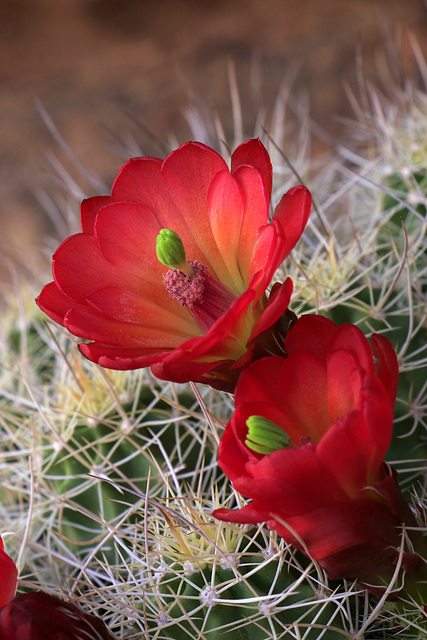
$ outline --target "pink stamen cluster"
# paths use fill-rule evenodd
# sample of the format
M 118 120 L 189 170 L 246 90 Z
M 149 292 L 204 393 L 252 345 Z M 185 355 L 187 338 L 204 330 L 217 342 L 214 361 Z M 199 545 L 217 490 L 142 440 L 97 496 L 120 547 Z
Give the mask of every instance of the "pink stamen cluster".
M 237 297 L 228 287 L 209 274 L 206 266 L 197 261 L 187 260 L 187 264 L 193 269 L 193 274 L 187 275 L 177 268 L 170 268 L 167 273 L 163 275 L 163 281 L 170 297 L 186 308 L 196 321 L 202 331 L 207 332 L 214 323 L 226 312 Z
M 199 262 L 188 260 L 188 263 L 192 268 L 194 272 L 192 275 L 187 275 L 178 269 L 174 268 L 169 269 L 163 276 L 163 281 L 167 291 L 171 298 L 179 302 L 180 305 L 191 310 L 195 303 L 202 303 L 203 295 L 205 288 L 205 281 L 207 277 L 207 267 Z

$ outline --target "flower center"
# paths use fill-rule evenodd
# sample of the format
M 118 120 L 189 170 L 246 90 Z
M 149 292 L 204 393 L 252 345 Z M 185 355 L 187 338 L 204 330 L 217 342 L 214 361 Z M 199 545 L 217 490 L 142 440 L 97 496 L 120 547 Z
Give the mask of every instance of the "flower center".
M 163 276 L 163 281 L 169 296 L 189 311 L 196 321 L 201 330 L 205 332 L 228 310 L 237 296 L 225 285 L 208 273 L 208 268 L 197 260 L 186 260 L 184 246 L 178 235 L 174 231 L 167 229 L 161 229 L 156 241 L 156 251 L 159 261 L 170 268 Z
M 203 299 L 203 294 L 205 290 L 205 282 L 207 278 L 207 268 L 198 261 L 188 261 L 186 264 L 192 268 L 193 273 L 188 275 L 177 268 L 170 268 L 163 276 L 163 281 L 170 297 L 178 301 L 182 306 L 191 309 L 195 303 L 202 303 Z

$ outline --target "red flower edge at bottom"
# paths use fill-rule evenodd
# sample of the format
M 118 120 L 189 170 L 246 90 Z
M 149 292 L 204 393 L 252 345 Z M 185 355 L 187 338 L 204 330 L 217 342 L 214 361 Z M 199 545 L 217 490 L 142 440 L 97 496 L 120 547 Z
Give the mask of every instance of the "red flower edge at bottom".
M 102 620 L 96 616 L 86 613 L 73 603 L 63 601 L 56 597 L 39 591 L 19 594 L 0 610 L 0 640 L 83 640 L 113 640 L 114 636 L 110 633 Z

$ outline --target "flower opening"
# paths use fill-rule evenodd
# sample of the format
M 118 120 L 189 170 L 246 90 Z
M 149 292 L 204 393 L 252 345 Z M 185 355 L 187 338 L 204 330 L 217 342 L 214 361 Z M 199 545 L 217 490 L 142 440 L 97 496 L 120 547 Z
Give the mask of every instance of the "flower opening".
M 192 272 L 189 276 L 179 268 L 169 269 L 167 273 L 163 275 L 163 281 L 170 297 L 178 302 L 183 307 L 187 309 L 204 333 L 208 331 L 218 319 L 226 313 L 237 297 L 230 289 L 207 273 L 207 267 L 196 261 L 188 260 L 186 264 L 191 268 Z

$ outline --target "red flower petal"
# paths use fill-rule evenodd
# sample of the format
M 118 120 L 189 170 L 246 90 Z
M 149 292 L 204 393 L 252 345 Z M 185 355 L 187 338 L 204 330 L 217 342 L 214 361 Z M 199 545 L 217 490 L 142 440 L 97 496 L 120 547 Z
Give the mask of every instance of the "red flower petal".
M 215 510 L 212 514 L 214 517 L 220 520 L 234 522 L 242 524 L 248 524 L 261 523 L 267 521 L 269 517 L 269 514 L 261 504 L 252 502 L 240 509 L 231 509 L 223 508 Z
M 245 421 L 240 415 L 239 409 L 237 408 L 232 418 L 228 424 L 221 438 L 218 454 L 218 459 L 219 465 L 224 472 L 232 481 L 237 477 L 245 473 L 245 466 L 252 454 L 244 444 L 244 442 L 247 432 Z
M 304 492 L 294 485 L 287 483 L 285 478 L 281 478 L 268 475 L 262 476 L 260 471 L 255 478 L 247 475 L 243 475 L 236 478 L 233 484 L 235 490 L 243 495 L 247 495 L 250 491 L 250 497 L 253 498 L 256 509 L 264 512 L 264 521 L 272 520 L 278 510 L 282 511 L 285 504 L 293 505 L 293 512 L 299 515 L 315 509 L 315 506 L 310 495 L 304 495 Z M 264 500 L 266 495 L 268 495 L 268 501 Z M 287 517 L 283 513 L 283 518 Z
M 208 202 L 209 220 L 213 236 L 217 246 L 224 259 L 227 272 L 217 273 L 221 281 L 233 291 L 244 291 L 248 283 L 240 271 L 237 259 L 244 208 L 243 197 L 238 184 L 229 171 L 225 170 L 217 173 L 211 182 L 208 193 Z
M 238 252 L 238 262 L 240 271 L 245 278 L 249 272 L 249 268 L 252 257 L 254 244 L 260 227 L 268 222 L 270 201 L 266 191 L 262 177 L 259 171 L 251 166 L 240 166 L 233 175 L 241 190 L 244 202 L 244 213 L 240 233 Z
M 247 278 L 251 279 L 257 274 L 262 275 L 257 288 L 257 299 L 259 299 L 269 284 L 281 261 L 283 237 L 281 227 L 273 221 L 273 222 L 262 226 L 258 232 L 253 250 Z
M 118 269 L 110 263 L 106 259 L 100 251 L 94 236 L 87 234 L 77 234 L 70 237 L 60 245 L 53 257 L 53 273 L 56 284 L 64 294 L 77 302 L 85 304 L 86 295 L 95 290 L 111 284 L 137 293 L 141 287 L 141 280 L 130 274 Z
M 303 515 L 286 519 L 288 523 L 303 541 L 311 556 L 317 560 L 327 571 L 331 579 L 347 578 L 368 581 L 378 580 L 378 576 L 390 569 L 398 551 L 392 545 L 397 545 L 399 538 L 398 521 L 379 501 L 365 500 L 340 502 L 314 511 L 307 516 Z M 286 527 L 276 520 L 275 527 L 286 541 L 291 541 L 300 549 L 300 545 Z M 360 546 L 364 544 L 368 546 L 364 549 Z M 366 562 L 368 556 L 370 562 Z
M 82 308 L 73 307 L 66 314 L 63 324 L 70 332 L 79 337 L 108 345 L 127 347 L 146 347 L 164 350 L 173 349 L 181 343 L 184 336 L 178 330 L 172 331 L 168 328 L 163 329 L 159 327 L 147 327 L 105 316 L 90 307 Z
M 310 353 L 296 352 L 290 354 L 281 371 L 279 383 L 283 403 L 296 423 L 299 423 L 301 431 L 314 442 L 318 442 L 330 426 L 328 414 L 327 395 L 327 381 L 326 368 L 323 363 Z
M 390 401 L 390 397 L 375 375 L 370 373 L 365 376 L 361 390 L 361 400 L 362 410 L 365 417 L 366 426 L 371 439 L 375 444 L 377 451 L 377 464 L 374 473 L 376 475 L 378 468 L 386 453 L 391 443 L 393 424 L 393 407 Z
M 66 314 L 72 307 L 85 308 L 85 305 L 80 305 L 63 293 L 57 286 L 55 282 L 51 282 L 44 287 L 36 300 L 36 302 L 41 310 L 45 313 L 52 319 L 62 325 Z
M 229 369 L 231 365 L 230 357 L 241 349 L 237 338 L 242 335 L 243 327 L 239 325 L 245 324 L 247 312 L 254 298 L 254 291 L 248 288 L 231 306 L 229 310 L 219 319 L 205 335 L 187 341 L 182 344 L 160 362 L 153 365 L 152 370 L 156 377 L 177 382 L 182 382 L 189 379 L 197 381 L 201 376 L 213 369 L 221 371 L 221 365 L 226 363 Z M 226 390 L 230 389 L 230 381 L 222 383 L 220 374 L 218 385 L 214 387 Z M 234 374 L 230 372 L 233 389 L 238 375 L 238 370 Z
M 358 498 L 361 491 L 373 480 L 372 473 L 378 453 L 377 448 L 368 431 L 363 412 L 353 411 L 344 417 L 330 428 L 319 443 L 317 449 L 317 455 L 332 471 L 340 485 L 350 498 Z
M 169 298 L 162 283 L 162 274 L 166 269 L 156 258 L 156 238 L 161 228 L 159 223 L 152 212 L 139 204 L 126 202 L 128 203 L 113 203 L 101 210 L 96 219 L 94 231 L 97 242 L 102 254 L 109 263 L 145 281 L 152 281 L 158 284 L 159 292 L 163 291 L 164 297 Z
M 289 354 L 295 351 L 308 351 L 318 358 L 326 364 L 327 356 L 329 352 L 329 345 L 332 337 L 338 329 L 337 325 L 326 317 L 315 315 L 307 315 L 299 318 L 287 335 L 285 339 L 285 351 Z M 309 341 L 306 336 L 310 336 Z
M 289 190 L 283 197 L 276 210 L 271 223 L 260 228 L 257 236 L 249 269 L 249 277 L 261 270 L 264 276 L 260 288 L 265 288 L 270 282 L 274 274 L 281 263 L 289 254 L 302 234 L 307 223 L 311 207 L 311 196 L 307 189 L 300 186 Z
M 264 310 L 261 315 L 255 323 L 248 342 L 251 342 L 258 336 L 276 323 L 286 311 L 289 305 L 293 289 L 293 281 L 288 277 L 285 282 L 280 284 L 276 282 L 274 292 L 270 297 Z
M 205 253 L 203 245 L 199 245 L 193 234 L 193 227 L 191 223 L 191 219 L 186 216 L 186 210 L 181 211 L 176 205 L 172 198 L 162 173 L 163 161 L 153 158 L 133 158 L 123 166 L 113 185 L 112 192 L 113 200 L 127 202 L 131 201 L 142 205 L 154 215 L 160 228 L 170 228 L 179 235 L 184 244 L 188 259 L 199 261 L 212 269 L 207 253 Z
M 8 554 L 5 553 L 3 541 L 0 536 L 0 574 L 1 578 L 0 585 L 0 609 L 6 605 L 14 597 L 16 589 L 18 572 L 15 564 Z
M 83 200 L 81 204 L 81 221 L 82 231 L 85 233 L 93 233 L 94 225 L 97 213 L 104 206 L 111 203 L 112 200 L 111 196 L 96 196 L 94 197 Z
M 0 637 L 5 640 L 75 640 L 79 639 L 92 640 L 112 640 L 113 638 L 101 618 L 89 614 L 70 602 L 66 602 L 46 593 L 35 591 L 17 595 L 7 606 L 0 610 Z
M 267 505 L 272 515 L 274 511 L 283 517 L 298 515 L 329 504 L 333 504 L 346 497 L 335 477 L 331 471 L 316 454 L 316 445 L 306 445 L 300 448 L 281 449 L 255 462 L 248 462 L 245 475 L 241 476 L 234 481 L 234 487 L 244 495 Z
M 147 157 L 136 157 L 131 159 L 122 166 L 117 177 L 112 186 L 112 196 L 115 201 L 130 201 L 129 195 L 132 194 L 131 201 L 141 204 L 149 209 L 153 211 L 162 211 L 166 205 L 167 210 L 173 209 L 173 203 L 164 184 L 161 174 L 162 160 L 157 158 Z
M 184 340 L 200 333 L 198 326 L 188 313 L 177 321 L 177 314 L 164 303 L 169 301 L 166 296 L 158 296 L 153 299 L 111 286 L 96 290 L 86 296 L 86 300 L 95 310 L 116 320 L 133 323 L 143 327 L 156 327 L 163 330 L 169 331 L 173 334 L 180 333 Z
M 80 352 L 89 360 L 103 367 L 115 370 L 130 370 L 147 367 L 161 360 L 167 355 L 168 351 L 164 351 L 163 349 L 146 347 L 128 348 L 121 346 L 118 347 L 102 344 L 94 343 L 83 343 L 79 345 Z
M 358 384 L 359 379 L 357 376 L 353 377 L 353 372 L 358 369 L 357 364 L 352 354 L 344 349 L 338 349 L 330 354 L 327 359 L 327 387 L 328 409 L 330 425 L 341 419 L 347 414 L 359 408 L 359 401 L 360 384 Z M 348 381 L 344 385 L 343 381 Z
M 311 209 L 311 195 L 307 188 L 301 186 L 297 186 L 285 193 L 275 209 L 274 218 L 279 222 L 283 229 L 286 240 L 283 251 L 282 260 L 286 258 L 299 240 L 307 224 Z
M 374 333 L 371 338 L 371 347 L 374 355 L 377 360 L 375 367 L 376 376 L 380 379 L 390 396 L 393 406 L 396 400 L 398 383 L 399 367 L 396 354 L 390 342 L 383 336 Z
M 359 366 L 365 371 L 374 373 L 374 366 L 372 354 L 368 341 L 360 329 L 354 325 L 345 324 L 338 328 L 331 340 L 330 345 L 330 350 L 344 349 L 353 355 L 356 363 Z
M 235 394 L 235 402 L 236 408 L 248 402 L 255 402 L 262 401 L 275 404 L 282 406 L 282 397 L 278 382 L 282 368 L 285 362 L 283 358 L 272 356 L 256 361 L 242 371 Z
M 271 199 L 272 185 L 272 165 L 267 151 L 259 139 L 251 139 L 242 144 L 233 152 L 231 160 L 231 170 L 234 175 L 241 167 L 246 165 L 257 169 L 262 177 L 268 203 Z
M 215 174 L 228 169 L 223 159 L 212 149 L 200 143 L 190 142 L 180 147 L 166 158 L 162 166 L 162 174 L 172 199 L 178 209 L 191 226 L 191 230 L 197 245 L 208 249 L 209 263 L 213 275 L 222 280 L 219 274 L 227 273 L 223 257 L 216 244 L 209 221 L 208 202 L 208 194 L 210 186 Z M 185 244 L 185 239 L 181 238 Z M 189 254 L 189 259 L 193 257 Z

